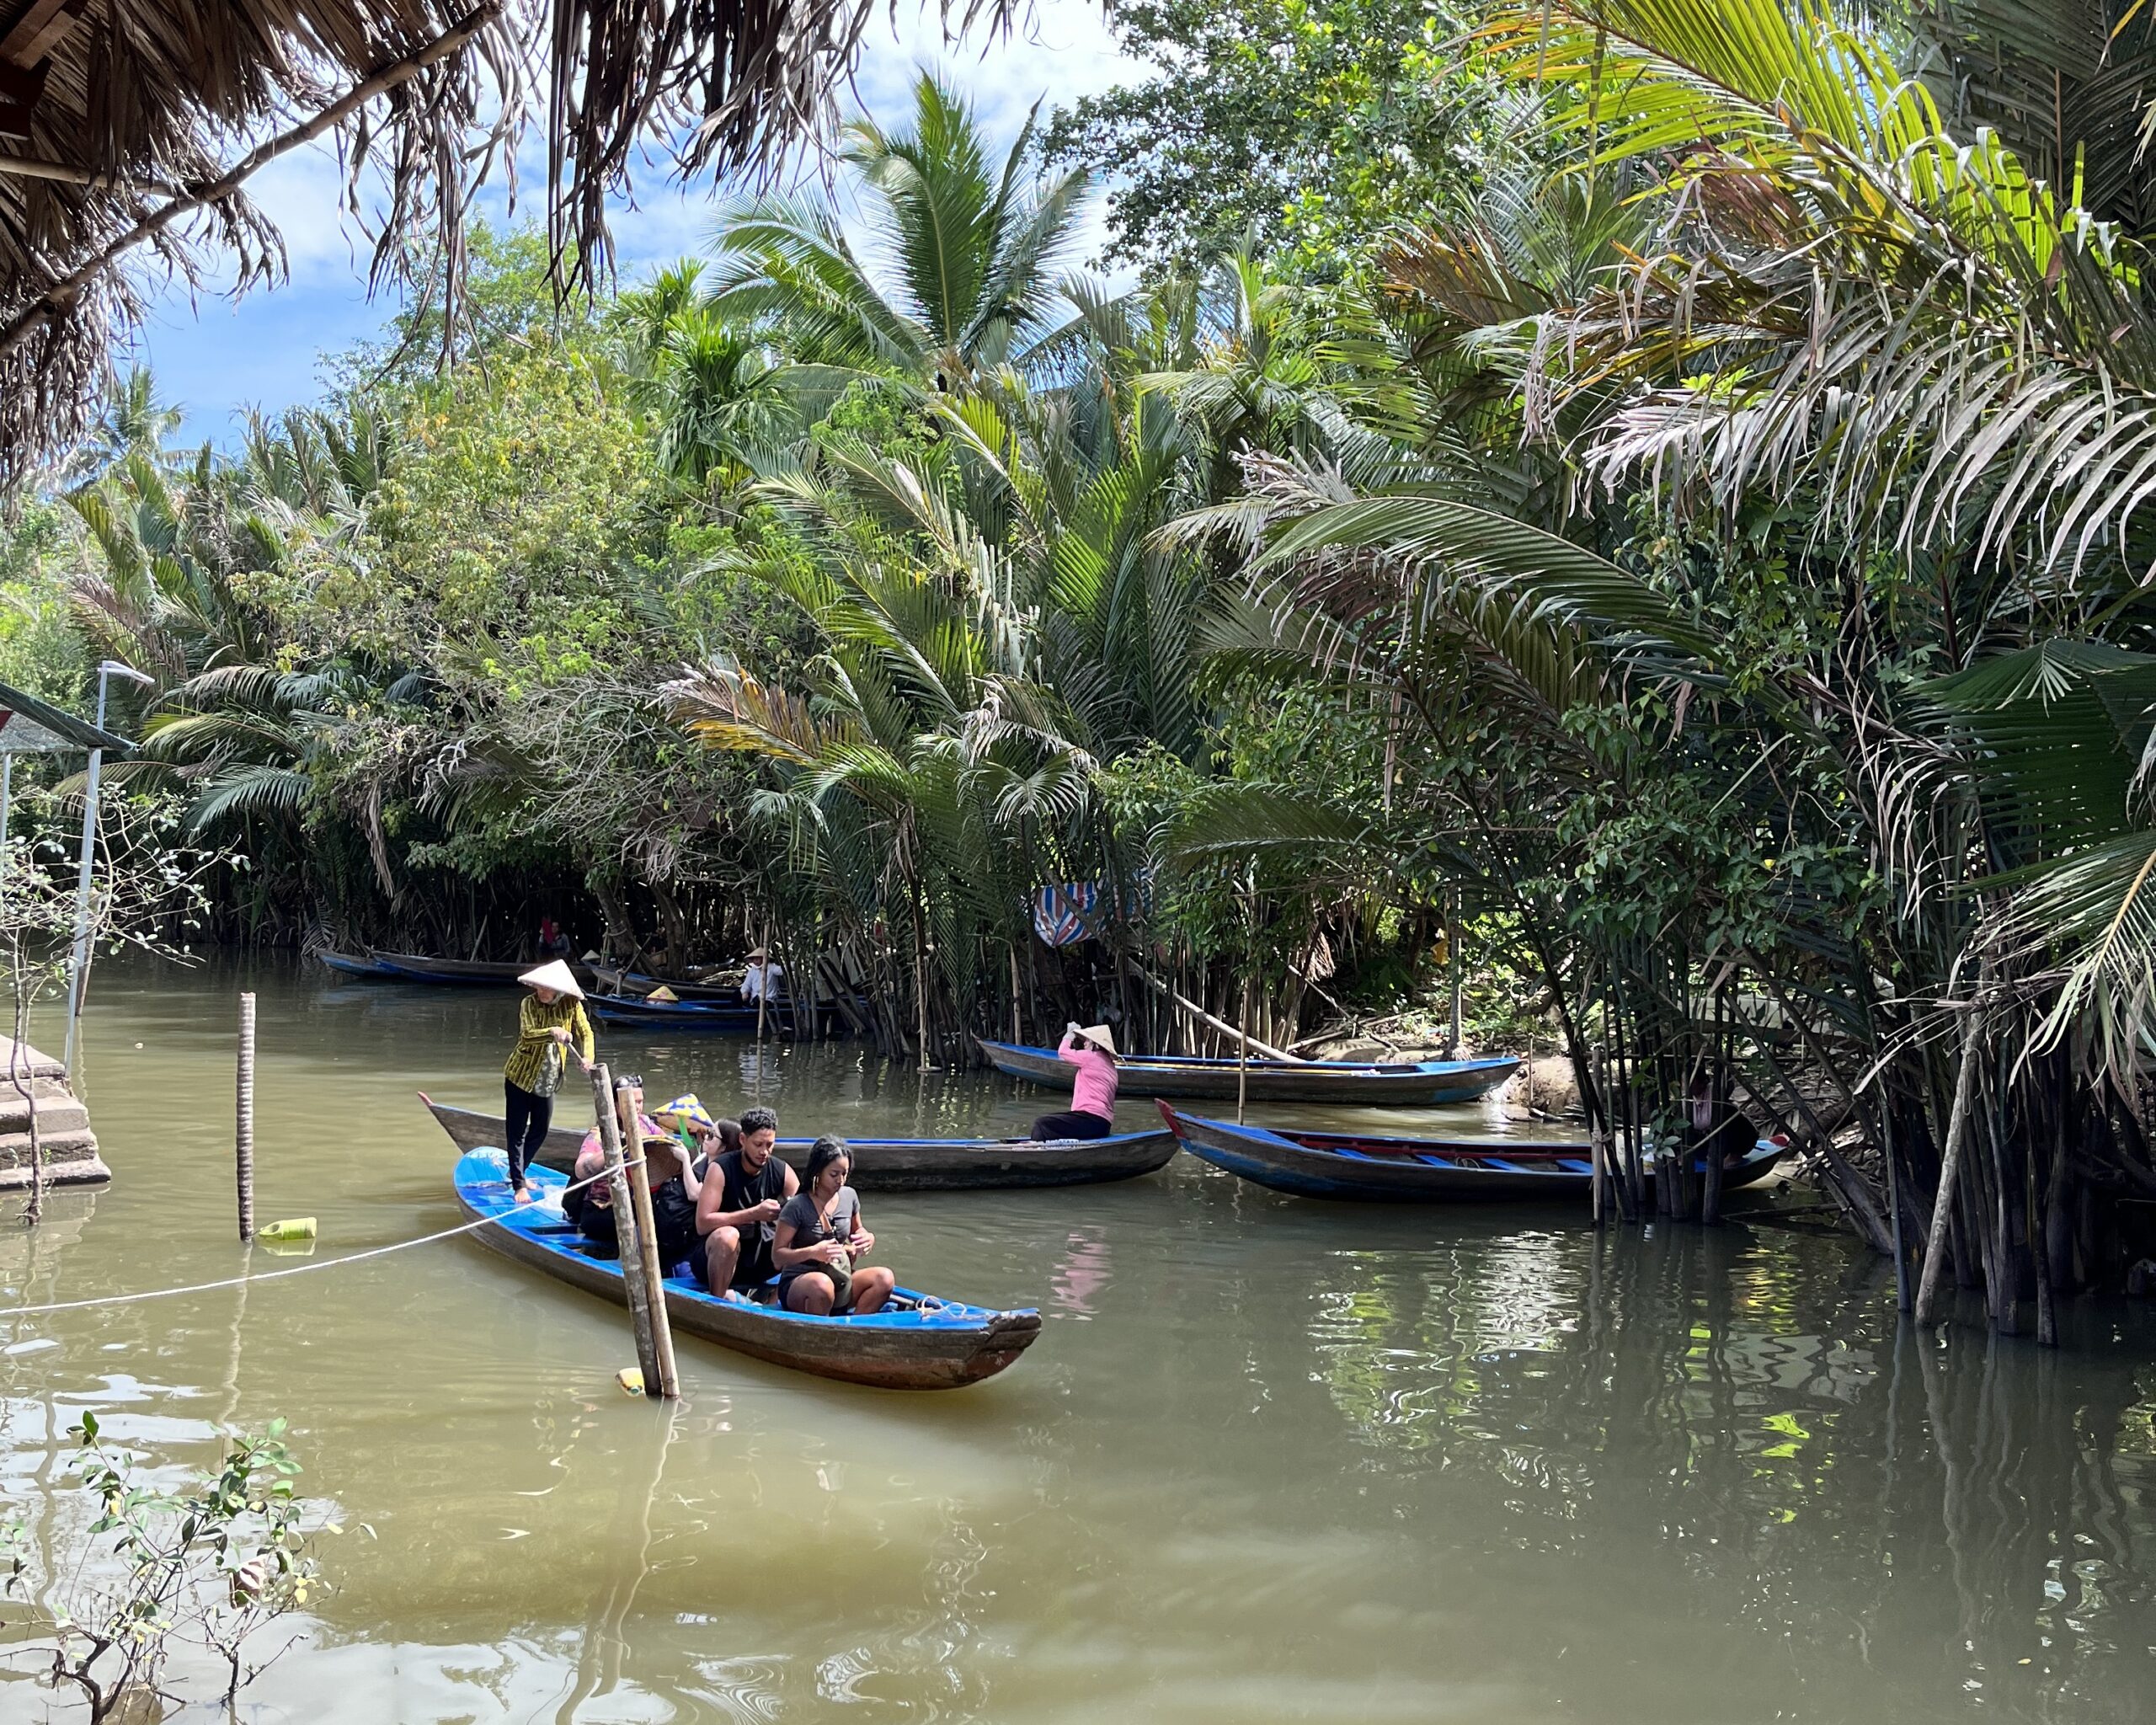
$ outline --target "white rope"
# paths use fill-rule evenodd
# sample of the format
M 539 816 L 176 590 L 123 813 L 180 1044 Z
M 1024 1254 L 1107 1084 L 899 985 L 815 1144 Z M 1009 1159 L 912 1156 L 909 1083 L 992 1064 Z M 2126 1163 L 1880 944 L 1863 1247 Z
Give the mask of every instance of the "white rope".
M 0 1310 L 0 1320 L 143 1301 L 251 1284 L 343 1266 L 385 1256 L 460 1235 L 490 1225 L 507 1226 L 507 1218 L 489 1215 L 436 1233 L 337 1258 L 253 1275 L 243 1275 L 211 1282 L 144 1291 Z M 611 1169 L 601 1169 L 598 1173 L 564 1188 L 563 1195 L 611 1177 Z

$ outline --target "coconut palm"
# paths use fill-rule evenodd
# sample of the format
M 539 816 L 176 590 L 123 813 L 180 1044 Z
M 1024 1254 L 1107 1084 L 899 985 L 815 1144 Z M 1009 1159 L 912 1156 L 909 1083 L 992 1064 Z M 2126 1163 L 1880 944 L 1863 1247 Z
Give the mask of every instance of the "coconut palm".
M 792 358 L 886 374 L 947 389 L 1022 354 L 1046 328 L 1057 297 L 1056 273 L 1074 243 L 1088 177 L 1080 169 L 1036 179 L 1030 174 L 1035 128 L 1031 115 L 997 167 L 971 106 L 928 72 L 917 79 L 911 128 L 890 132 L 865 116 L 846 127 L 840 150 L 865 216 L 872 250 L 865 259 L 848 238 L 839 211 L 830 203 L 793 198 L 761 199 L 725 216 L 715 236 L 712 299 L 724 317 L 768 324 Z

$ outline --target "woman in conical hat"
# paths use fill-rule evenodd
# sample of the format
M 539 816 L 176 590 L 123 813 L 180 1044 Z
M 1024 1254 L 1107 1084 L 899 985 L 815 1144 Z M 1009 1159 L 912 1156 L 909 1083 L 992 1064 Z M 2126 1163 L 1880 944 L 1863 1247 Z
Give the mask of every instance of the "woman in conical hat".
M 518 1039 L 504 1069 L 510 1183 L 520 1204 L 532 1199 L 525 1172 L 545 1140 L 551 1122 L 553 1097 L 571 1057 L 588 1074 L 594 1062 L 594 1033 L 583 1007 L 583 992 L 568 964 L 557 959 L 520 975 L 518 981 L 528 991 L 520 1005 Z
M 1040 1116 L 1033 1121 L 1029 1136 L 1037 1140 L 1104 1138 L 1115 1131 L 1113 1115 L 1118 1083 L 1118 1054 L 1110 1028 L 1104 1024 L 1081 1028 L 1074 1022 L 1069 1024 L 1058 1051 L 1059 1058 L 1076 1067 L 1070 1110 Z

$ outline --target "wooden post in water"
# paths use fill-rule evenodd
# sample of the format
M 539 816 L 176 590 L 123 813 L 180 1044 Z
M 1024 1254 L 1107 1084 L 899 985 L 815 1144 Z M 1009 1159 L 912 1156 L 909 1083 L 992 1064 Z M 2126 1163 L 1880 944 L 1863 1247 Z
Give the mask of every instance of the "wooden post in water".
M 1449 1059 L 1460 1059 L 1463 1039 L 1464 992 L 1460 923 L 1460 894 L 1455 887 L 1452 895 L 1451 913 L 1448 933 L 1448 958 L 1449 975 L 1450 1006 Z
M 647 1395 L 655 1393 L 670 1401 L 679 1397 L 678 1370 L 670 1333 L 670 1318 L 665 1302 L 664 1266 L 660 1260 L 649 1171 L 639 1125 L 633 1112 L 620 1108 L 624 1098 L 616 1096 L 617 1130 L 636 1137 L 636 1153 L 633 1161 L 627 1161 L 627 1184 L 637 1224 L 637 1248 L 641 1263 L 656 1370 L 656 1391 L 647 1380 Z
M 254 993 L 243 992 L 240 997 L 239 1033 L 237 1073 L 236 1153 L 238 1236 L 243 1243 L 250 1242 L 254 1236 L 253 1168 L 254 1110 L 253 1107 L 256 1000 Z
M 596 1126 L 600 1139 L 616 1223 L 616 1236 L 632 1325 L 646 1394 L 658 1394 L 660 1377 L 651 1323 L 651 1311 L 637 1226 L 638 1219 L 625 1174 L 619 1127 L 612 1101 L 611 1076 L 605 1063 L 595 1065 L 591 1076 Z
M 1247 1022 L 1251 1008 L 1251 986 L 1246 975 L 1241 1017 L 1242 1023 L 1238 1026 L 1239 1043 L 1237 1080 L 1236 1121 L 1239 1125 L 1244 1123 L 1249 1048 Z
M 771 953 L 769 943 L 769 919 L 766 918 L 766 938 L 760 947 L 762 956 L 757 978 L 756 1065 L 755 1084 L 755 1098 L 760 1102 L 763 1060 L 763 1046 L 766 1030 L 771 969 Z

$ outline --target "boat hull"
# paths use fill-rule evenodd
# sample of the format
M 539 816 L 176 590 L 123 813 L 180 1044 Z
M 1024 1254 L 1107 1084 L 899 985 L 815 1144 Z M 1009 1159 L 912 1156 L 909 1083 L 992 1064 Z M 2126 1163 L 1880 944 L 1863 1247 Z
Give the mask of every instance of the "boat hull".
M 1038 1338 L 1042 1324 L 1037 1310 L 1001 1311 L 941 1301 L 919 1311 L 893 1311 L 867 1316 L 815 1316 L 715 1299 L 686 1274 L 666 1278 L 665 1297 L 672 1329 L 773 1364 L 840 1381 L 890 1390 L 947 1390 L 976 1383 L 1006 1370 Z M 625 1306 L 625 1284 L 618 1260 L 595 1257 L 558 1210 L 563 1178 L 543 1169 L 533 1176 L 540 1202 L 519 1206 L 510 1192 L 503 1159 L 499 1151 L 464 1155 L 456 1164 L 454 1180 L 457 1202 L 468 1218 L 496 1223 L 474 1231 L 481 1244 L 571 1285 Z M 913 1290 L 899 1290 L 900 1299 L 921 1300 Z
M 327 967 L 342 975 L 383 980 L 395 979 L 398 973 L 372 957 L 323 949 L 313 955 Z
M 1533 1145 L 1329 1135 L 1245 1125 L 1164 1109 L 1185 1149 L 1209 1163 L 1272 1190 L 1314 1199 L 1373 1202 L 1524 1204 L 1581 1201 L 1592 1189 L 1593 1169 L 1587 1145 Z M 1724 1164 L 1724 1190 L 1732 1192 L 1765 1177 L 1785 1152 L 1786 1146 L 1762 1139 L 1742 1156 Z
M 1476 1100 L 1498 1087 L 1518 1071 L 1519 1060 L 1508 1056 L 1470 1061 L 1379 1064 L 1292 1062 L 1251 1060 L 1241 1075 L 1236 1060 L 1129 1056 L 1118 1060 L 1118 1093 L 1129 1097 L 1232 1099 L 1240 1093 L 1259 1102 L 1329 1102 L 1359 1105 L 1424 1106 Z M 982 1039 L 979 1046 L 999 1071 L 1068 1092 L 1075 1069 L 1052 1049 Z
M 850 1183 L 864 1192 L 1022 1189 L 1107 1183 L 1141 1177 L 1161 1168 L 1177 1153 L 1176 1135 L 1166 1128 L 1098 1140 L 1010 1142 L 986 1140 L 853 1140 L 855 1162 Z M 504 1118 L 437 1103 L 423 1095 L 421 1099 L 462 1152 L 499 1148 L 504 1135 Z M 562 1172 L 573 1167 L 584 1133 L 559 1125 L 551 1128 L 540 1152 L 539 1165 Z M 813 1140 L 780 1140 L 777 1153 L 799 1172 L 804 1168 Z
M 606 1023 L 703 1033 L 755 1034 L 760 1026 L 755 1007 L 685 1002 L 654 1002 L 626 997 L 598 996 L 587 998 L 586 1005 L 595 1016 Z M 767 1015 L 764 1026 L 766 1033 L 776 1037 L 787 1024 L 782 1012 L 776 1008 Z

